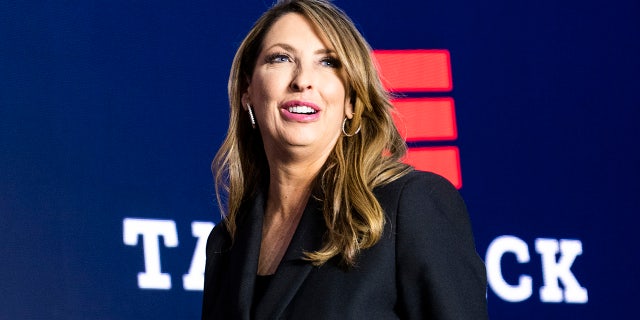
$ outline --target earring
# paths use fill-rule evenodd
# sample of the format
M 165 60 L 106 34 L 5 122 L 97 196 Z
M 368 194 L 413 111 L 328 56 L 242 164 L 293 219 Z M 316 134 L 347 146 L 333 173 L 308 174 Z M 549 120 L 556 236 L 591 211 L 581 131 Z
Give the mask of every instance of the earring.
M 249 103 L 247 103 L 248 112 L 249 114 L 252 127 L 253 128 L 255 129 L 256 127 L 256 123 L 254 115 L 251 107 Z
M 347 122 L 347 117 L 345 117 L 342 124 L 342 130 L 343 134 L 347 137 L 350 137 L 356 134 L 358 134 L 361 128 L 361 125 L 358 127 L 356 131 L 352 134 L 347 134 L 346 129 L 345 131 L 346 120 Z

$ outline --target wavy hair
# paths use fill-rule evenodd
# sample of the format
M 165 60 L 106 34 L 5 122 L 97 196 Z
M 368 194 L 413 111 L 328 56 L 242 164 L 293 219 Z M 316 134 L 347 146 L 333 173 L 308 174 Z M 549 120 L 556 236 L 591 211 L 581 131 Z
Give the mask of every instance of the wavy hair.
M 243 110 L 241 98 L 247 89 L 265 36 L 276 20 L 288 13 L 297 13 L 307 18 L 316 29 L 333 47 L 342 66 L 341 74 L 354 109 L 354 114 L 346 131 L 354 136 L 341 136 L 316 179 L 316 187 L 321 191 L 314 193 L 323 201 L 323 214 L 327 229 L 322 247 L 317 251 L 305 253 L 307 259 L 317 266 L 336 256 L 340 257 L 340 262 L 347 266 L 355 266 L 359 252 L 376 244 L 382 236 L 385 222 L 385 215 L 373 192 L 374 188 L 390 182 L 409 172 L 412 168 L 398 161 L 406 154 L 406 145 L 394 124 L 391 116 L 392 108 L 388 95 L 382 85 L 370 54 L 371 48 L 346 14 L 328 1 L 318 0 L 287 0 L 278 2 L 260 17 L 240 45 L 233 60 L 228 85 L 228 92 L 230 103 L 230 119 L 227 135 L 212 164 L 218 202 L 228 231 L 234 237 L 241 205 L 252 198 L 261 185 L 268 183 L 269 167 L 259 131 L 252 129 L 248 114 Z

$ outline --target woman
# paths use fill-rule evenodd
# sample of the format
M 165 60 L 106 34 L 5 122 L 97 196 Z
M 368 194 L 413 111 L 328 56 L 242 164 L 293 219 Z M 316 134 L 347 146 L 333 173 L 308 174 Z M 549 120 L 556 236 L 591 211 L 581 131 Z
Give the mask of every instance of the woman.
M 229 83 L 231 113 L 228 134 L 212 165 L 218 189 L 218 203 L 227 202 L 223 222 L 215 227 L 208 239 L 202 319 L 482 319 L 487 317 L 485 297 L 486 282 L 484 265 L 476 254 L 466 208 L 454 187 L 437 175 L 417 171 L 399 162 L 406 148 L 392 121 L 391 106 L 369 55 L 370 48 L 345 14 L 328 2 L 319 0 L 280 1 L 259 19 L 240 46 L 233 62 Z M 229 195 L 223 202 L 220 194 Z

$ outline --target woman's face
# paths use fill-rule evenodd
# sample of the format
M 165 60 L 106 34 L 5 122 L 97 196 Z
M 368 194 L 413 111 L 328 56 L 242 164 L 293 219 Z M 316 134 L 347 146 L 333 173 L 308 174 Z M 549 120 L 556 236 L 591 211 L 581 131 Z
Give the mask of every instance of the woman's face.
M 320 37 L 311 24 L 301 14 L 289 13 L 279 18 L 272 26 L 265 36 L 247 91 L 243 96 L 244 108 L 248 102 L 253 108 L 262 137 L 266 152 L 269 157 L 299 157 L 324 162 L 341 134 L 341 125 L 345 116 L 352 117 L 352 108 L 345 93 L 345 87 L 340 75 L 340 63 L 332 47 Z

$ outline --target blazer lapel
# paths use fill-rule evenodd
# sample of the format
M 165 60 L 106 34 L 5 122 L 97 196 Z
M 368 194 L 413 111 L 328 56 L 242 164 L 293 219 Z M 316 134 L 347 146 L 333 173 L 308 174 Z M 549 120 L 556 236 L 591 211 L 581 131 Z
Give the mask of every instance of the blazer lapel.
M 322 213 L 322 203 L 312 196 L 306 205 L 305 210 L 290 244 L 263 298 L 257 306 L 255 314 L 257 319 L 272 319 L 279 318 L 293 298 L 313 267 L 310 262 L 303 260 L 305 251 L 314 251 L 320 249 L 322 243 L 322 239 L 326 229 Z

